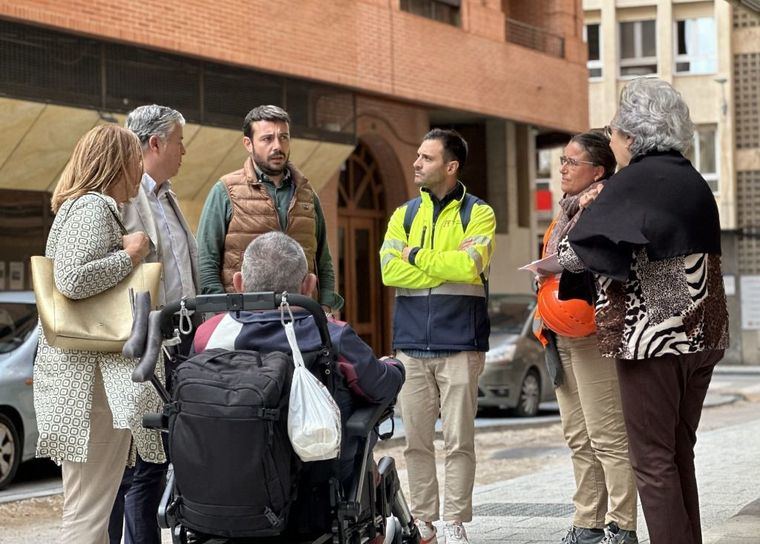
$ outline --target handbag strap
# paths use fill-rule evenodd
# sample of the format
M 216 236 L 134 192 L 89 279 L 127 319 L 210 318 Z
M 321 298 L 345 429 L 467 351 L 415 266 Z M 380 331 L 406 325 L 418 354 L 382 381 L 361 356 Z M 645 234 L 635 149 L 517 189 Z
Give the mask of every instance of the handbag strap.
M 118 214 L 116 213 L 105 198 L 98 192 L 91 191 L 84 194 L 85 195 L 81 195 L 76 198 L 69 207 L 63 220 L 65 221 L 70 213 L 71 209 L 76 201 L 86 195 L 94 195 L 101 199 L 105 203 L 107 208 L 112 215 L 114 219 L 118 224 L 121 231 L 122 235 L 128 234 L 128 230 L 127 230 Z
M 106 205 L 106 206 L 119 226 L 123 236 L 124 235 L 128 234 L 128 230 L 127 230 L 118 214 L 117 214 L 109 204 L 107 200 L 99 193 L 95 192 L 91 192 L 86 194 L 92 194 L 100 198 Z

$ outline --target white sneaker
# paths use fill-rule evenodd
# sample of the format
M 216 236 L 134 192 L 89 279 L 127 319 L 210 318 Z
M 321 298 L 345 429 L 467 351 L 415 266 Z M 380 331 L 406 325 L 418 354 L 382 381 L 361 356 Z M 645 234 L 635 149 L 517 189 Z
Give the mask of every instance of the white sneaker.
M 416 525 L 420 536 L 420 544 L 438 544 L 437 535 L 437 531 L 434 525 L 430 524 L 420 520 L 415 520 Z
M 444 528 L 445 540 L 446 544 L 469 544 L 470 542 L 468 538 L 464 527 L 461 522 L 446 522 Z

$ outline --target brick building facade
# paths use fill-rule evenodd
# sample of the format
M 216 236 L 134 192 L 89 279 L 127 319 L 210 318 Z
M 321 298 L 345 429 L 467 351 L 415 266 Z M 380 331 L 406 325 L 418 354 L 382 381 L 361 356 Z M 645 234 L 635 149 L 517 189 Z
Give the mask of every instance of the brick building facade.
M 191 221 L 196 222 L 208 190 L 221 174 L 240 167 L 245 156 L 239 126 L 248 109 L 265 101 L 285 106 L 294 118 L 292 157 L 317 187 L 327 218 L 331 249 L 347 303 L 345 316 L 376 346 L 385 345 L 391 297 L 378 283 L 377 252 L 388 214 L 415 193 L 411 168 L 421 136 L 433 126 L 454 126 L 468 137 L 474 157 L 462 179 L 495 207 L 499 223 L 491 283 L 495 292 L 529 289 L 529 278 L 514 270 L 535 256 L 535 218 L 531 208 L 536 147 L 587 127 L 586 47 L 583 41 L 581 0 L 369 0 L 233 1 L 171 0 L 158 4 L 137 0 L 0 0 L 0 121 L 5 128 L 0 143 L 0 202 L 29 201 L 28 190 L 43 192 L 51 190 L 78 137 L 96 123 L 122 121 L 127 111 L 145 102 L 163 103 L 181 110 L 189 122 L 184 133 L 188 151 L 174 186 Z M 4 235 L 7 219 L 0 220 L 1 270 L 42 251 L 49 216 L 33 210 L 23 220 L 34 226 L 25 230 L 32 241 Z M 365 292 L 374 294 L 370 310 L 356 303 Z M 11 288 L 4 273 L 0 289 Z

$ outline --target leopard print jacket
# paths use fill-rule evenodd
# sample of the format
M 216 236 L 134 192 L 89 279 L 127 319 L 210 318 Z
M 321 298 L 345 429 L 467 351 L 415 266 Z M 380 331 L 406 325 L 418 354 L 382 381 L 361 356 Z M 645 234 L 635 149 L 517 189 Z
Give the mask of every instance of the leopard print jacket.
M 649 261 L 645 248 L 635 249 L 629 277 L 624 283 L 602 276 L 597 276 L 597 299 L 595 305 L 599 347 L 603 356 L 626 360 L 651 358 L 667 355 L 677 355 L 712 350 L 726 349 L 728 345 L 728 314 L 722 276 L 720 255 L 701 253 L 654 261 Z M 560 242 L 558 250 L 559 262 L 565 269 L 575 272 L 584 270 L 584 265 L 565 238 Z

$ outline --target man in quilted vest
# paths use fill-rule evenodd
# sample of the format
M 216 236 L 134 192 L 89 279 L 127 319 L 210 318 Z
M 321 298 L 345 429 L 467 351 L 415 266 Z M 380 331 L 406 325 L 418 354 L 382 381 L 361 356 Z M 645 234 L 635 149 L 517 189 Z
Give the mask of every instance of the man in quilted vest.
M 198 228 L 199 263 L 201 290 L 202 294 L 234 292 L 233 275 L 241 269 L 242 257 L 249 243 L 262 234 L 273 231 L 281 231 L 296 240 L 305 252 L 310 272 L 316 274 L 318 281 L 317 298 L 327 312 L 341 308 L 344 300 L 334 291 L 335 276 L 327 241 L 327 235 L 324 217 L 318 197 L 308 181 L 289 160 L 290 150 L 290 118 L 286 111 L 274 105 L 261 105 L 247 113 L 243 126 L 243 144 L 250 155 L 241 169 L 224 176 L 213 186 L 204 205 Z

